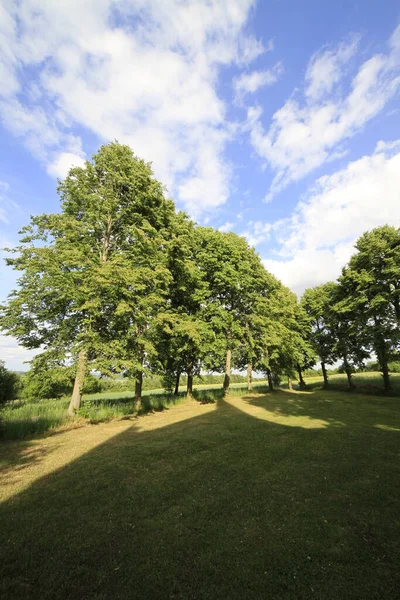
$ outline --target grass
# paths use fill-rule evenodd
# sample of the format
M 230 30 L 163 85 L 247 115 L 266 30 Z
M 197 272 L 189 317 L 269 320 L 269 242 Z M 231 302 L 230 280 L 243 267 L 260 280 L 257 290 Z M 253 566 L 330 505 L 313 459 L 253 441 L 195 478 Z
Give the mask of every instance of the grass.
M 266 598 L 276 600 L 392 600 L 398 596 L 400 551 L 398 507 L 400 410 L 397 398 L 315 389 L 304 393 L 283 391 L 272 394 L 237 392 L 222 400 L 216 392 L 198 391 L 199 401 L 185 401 L 162 412 L 53 433 L 36 440 L 22 440 L 2 444 L 2 468 L 0 516 L 0 596 L 4 599 L 92 599 L 261 600 Z
M 384 394 L 383 379 L 381 373 L 377 372 L 361 372 L 359 373 L 355 373 L 352 378 L 355 386 L 354 392 L 378 394 Z M 333 389 L 349 391 L 346 374 L 329 374 L 329 386 Z M 309 389 L 316 389 L 322 387 L 323 383 L 322 375 L 317 377 L 306 377 L 305 380 Z M 390 378 L 393 390 L 393 395 L 398 395 L 400 392 L 400 373 L 391 373 Z
M 133 400 L 134 392 L 106 392 L 83 396 L 82 405 L 78 417 L 70 417 L 67 413 L 69 398 L 39 400 L 33 401 L 16 400 L 8 403 L 0 411 L 0 437 L 5 440 L 17 440 L 25 437 L 41 435 L 46 432 L 64 428 L 79 427 L 87 423 L 97 423 L 104 422 L 134 414 Z M 177 397 L 168 395 L 161 389 L 148 391 L 144 391 L 140 412 L 160 411 L 184 399 L 185 390 L 182 386 Z M 210 394 L 213 399 L 213 390 L 221 390 L 221 384 L 213 385 L 199 385 L 195 387 L 196 392 L 205 397 Z M 232 390 L 245 388 L 245 384 L 232 384 Z

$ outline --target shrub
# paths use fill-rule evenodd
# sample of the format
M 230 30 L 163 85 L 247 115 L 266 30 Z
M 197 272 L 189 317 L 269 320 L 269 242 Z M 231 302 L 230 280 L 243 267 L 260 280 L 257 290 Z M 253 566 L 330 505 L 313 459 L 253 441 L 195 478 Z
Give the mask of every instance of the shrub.
M 33 368 L 24 376 L 22 394 L 23 398 L 28 399 L 42 399 L 59 398 L 72 392 L 74 377 L 73 371 L 71 367 L 63 367 L 59 366 L 47 369 L 44 365 L 40 368 Z
M 20 390 L 21 386 L 21 377 L 16 373 L 8 370 L 5 366 L 4 361 L 0 361 L 0 404 L 1 404 L 9 400 L 12 400 L 16 398 Z

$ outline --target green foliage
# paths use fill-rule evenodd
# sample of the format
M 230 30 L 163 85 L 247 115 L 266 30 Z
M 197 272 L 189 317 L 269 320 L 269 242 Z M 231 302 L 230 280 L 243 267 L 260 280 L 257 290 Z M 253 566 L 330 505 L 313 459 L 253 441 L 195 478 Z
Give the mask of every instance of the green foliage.
M 75 376 L 74 396 L 70 405 L 71 413 L 79 407 L 81 392 L 98 392 L 105 389 L 135 391 L 136 402 L 140 400 L 142 390 L 161 386 L 169 392 L 177 391 L 179 383 L 187 383 L 188 393 L 202 372 L 225 372 L 224 388 L 234 381 L 230 369 L 247 370 L 249 382 L 253 371 L 266 374 L 271 388 L 283 378 L 300 377 L 320 359 L 324 381 L 328 383 L 327 367 L 339 361 L 351 387 L 353 374 L 374 351 L 382 371 L 386 389 L 390 390 L 389 365 L 398 358 L 400 339 L 400 229 L 385 226 L 366 233 L 357 241 L 357 250 L 337 283 L 331 282 L 306 290 L 301 301 L 265 269 L 260 258 L 243 237 L 196 225 L 185 213 L 176 211 L 173 202 L 165 197 L 163 186 L 155 179 L 150 165 L 134 155 L 129 147 L 115 142 L 105 145 L 82 167 L 73 168 L 57 188 L 61 202 L 60 213 L 32 216 L 30 224 L 22 229 L 20 242 L 6 262 L 20 273 L 19 286 L 0 309 L 0 328 L 28 348 L 42 349 L 24 383 L 25 398 L 59 397 L 71 392 Z M 89 372 L 101 373 L 102 381 L 93 377 Z
M 31 369 L 23 376 L 23 385 L 21 394 L 22 398 L 30 400 L 35 400 L 55 398 L 59 398 L 71 393 L 74 379 L 74 366 L 67 367 L 57 362 L 49 363 L 49 361 L 43 360 L 43 354 L 33 359 Z
M 18 396 L 20 392 L 21 388 L 21 379 L 20 375 L 5 368 L 4 361 L 0 361 L 0 405 L 7 401 L 12 400 Z
M 400 230 L 393 227 L 383 226 L 366 233 L 357 241 L 356 248 L 357 252 L 353 255 L 339 280 L 343 293 L 343 298 L 339 305 L 340 311 L 345 314 L 352 314 L 355 327 L 358 333 L 358 347 L 366 346 L 368 350 L 373 350 L 377 357 L 383 375 L 386 391 L 391 389 L 388 363 L 399 349 L 400 335 Z

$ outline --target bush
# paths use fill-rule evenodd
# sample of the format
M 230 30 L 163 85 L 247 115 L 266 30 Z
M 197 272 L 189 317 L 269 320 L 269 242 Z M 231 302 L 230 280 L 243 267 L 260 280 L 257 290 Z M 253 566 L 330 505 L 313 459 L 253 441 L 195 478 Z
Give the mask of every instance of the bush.
M 63 367 L 59 366 L 51 368 L 42 367 L 40 368 L 33 368 L 24 376 L 22 394 L 23 398 L 28 399 L 42 399 L 59 398 L 72 392 L 74 377 L 73 369 L 70 367 Z
M 21 377 L 16 373 L 8 370 L 5 366 L 4 361 L 0 361 L 0 404 L 5 403 L 6 401 L 15 399 L 20 391 L 21 387 Z

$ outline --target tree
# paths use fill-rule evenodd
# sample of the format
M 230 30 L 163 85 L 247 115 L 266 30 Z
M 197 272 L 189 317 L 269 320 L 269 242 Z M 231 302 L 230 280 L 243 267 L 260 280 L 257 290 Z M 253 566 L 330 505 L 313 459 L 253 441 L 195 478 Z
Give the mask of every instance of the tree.
M 233 233 L 222 233 L 209 228 L 200 228 L 203 238 L 199 255 L 199 263 L 209 287 L 207 314 L 217 338 L 209 365 L 212 370 L 222 370 L 224 361 L 225 376 L 223 385 L 225 393 L 229 392 L 232 364 L 232 354 L 240 354 L 238 347 L 245 342 L 248 370 L 250 380 L 252 367 L 254 339 L 251 322 L 256 320 L 257 311 L 256 306 L 263 294 L 269 294 L 272 279 L 263 266 L 259 257 L 243 238 Z
M 4 361 L 0 361 L 0 405 L 5 402 L 11 400 L 15 399 L 20 390 L 21 386 L 21 378 L 17 373 L 10 371 L 6 369 Z
M 386 225 L 365 233 L 360 237 L 355 246 L 357 251 L 351 258 L 347 267 L 343 269 L 339 282 L 343 288 L 344 297 L 341 302 L 340 309 L 342 313 L 355 315 L 355 326 L 360 331 L 372 350 L 376 353 L 384 381 L 385 392 L 391 391 L 391 385 L 389 373 L 389 361 L 399 348 L 400 328 L 400 230 Z
M 165 297 L 170 277 L 162 251 L 174 213 L 173 201 L 165 199 L 162 186 L 153 176 L 150 165 L 135 157 L 130 148 L 115 142 L 102 147 L 85 166 L 73 168 L 58 188 L 61 201 L 61 212 L 33 217 L 30 224 L 23 229 L 20 245 L 13 250 L 17 257 L 7 259 L 7 263 L 20 272 L 19 288 L 10 295 L 8 303 L 1 308 L 0 326 L 26 347 L 50 350 L 53 357 L 60 361 L 70 357 L 76 366 L 76 376 L 69 410 L 72 414 L 79 408 L 81 392 L 89 365 L 103 373 L 129 372 L 140 378 L 145 356 L 148 351 L 146 334 L 150 321 Z
M 328 283 L 311 288 L 306 289 L 301 300 L 301 305 L 308 317 L 312 328 L 310 339 L 313 346 L 320 360 L 324 381 L 324 385 L 328 386 L 328 377 L 326 367 L 327 364 L 332 364 L 336 359 L 335 349 L 336 347 L 336 342 L 329 318 L 330 313 L 329 311 L 333 289 L 335 285 L 332 281 Z
M 337 357 L 342 360 L 342 370 L 347 376 L 349 387 L 353 388 L 352 374 L 356 369 L 361 367 L 365 359 L 369 358 L 368 342 L 363 329 L 359 327 L 359 321 L 357 312 L 349 306 L 346 296 L 346 290 L 344 284 L 332 284 L 330 290 L 331 293 L 328 319 L 335 340 L 334 351 Z

